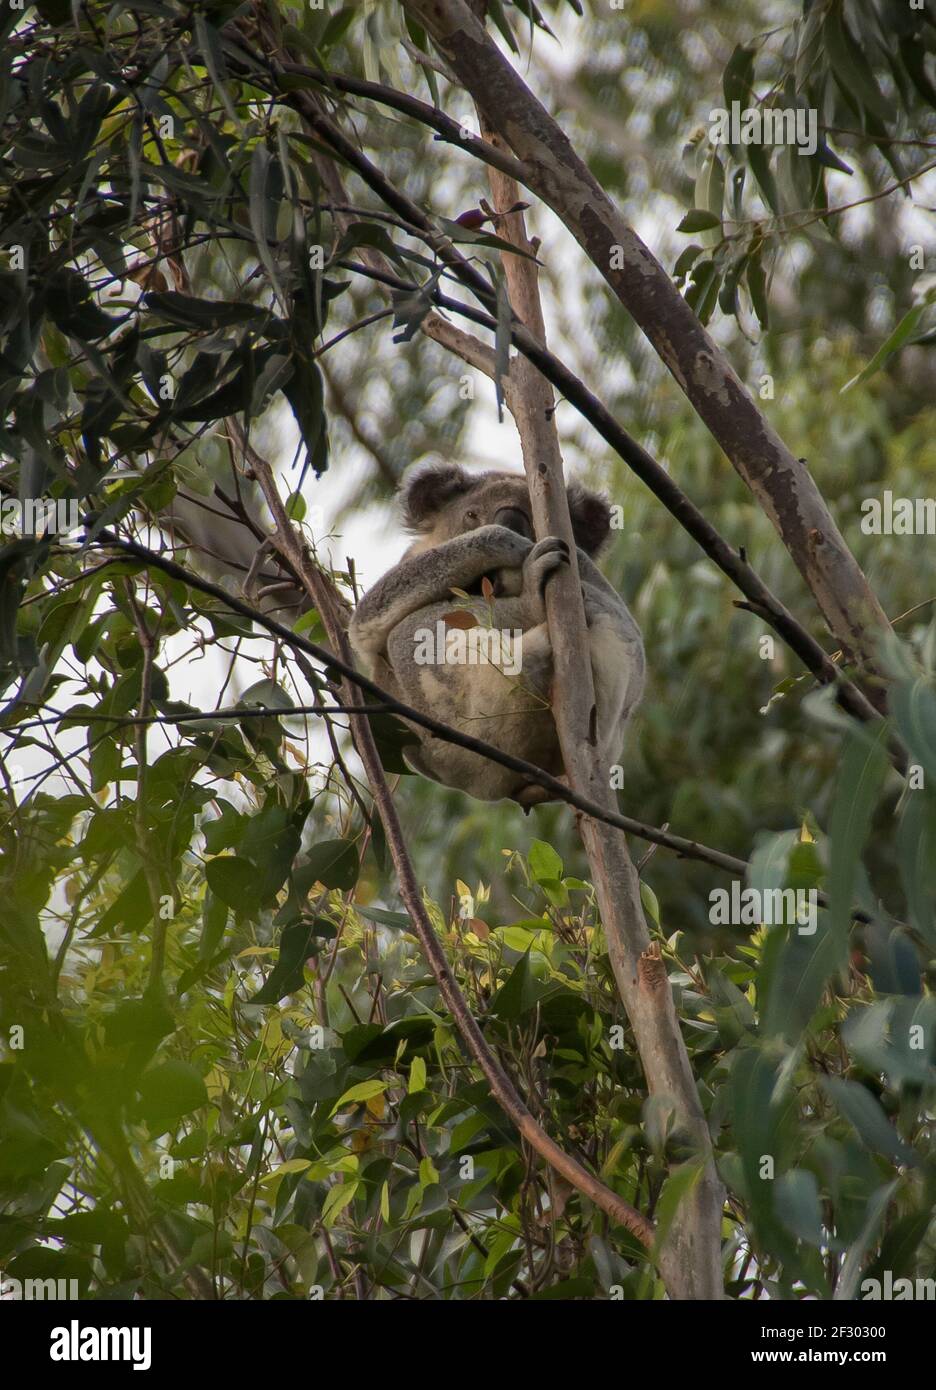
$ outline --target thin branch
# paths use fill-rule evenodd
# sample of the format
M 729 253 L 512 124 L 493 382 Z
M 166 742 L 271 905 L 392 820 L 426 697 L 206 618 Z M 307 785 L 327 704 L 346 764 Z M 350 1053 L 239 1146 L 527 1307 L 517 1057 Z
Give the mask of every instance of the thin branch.
M 715 1167 L 711 1136 L 682 1034 L 667 973 L 649 933 L 642 906 L 639 881 L 625 839 L 600 822 L 578 816 L 578 827 L 587 857 L 613 973 L 634 1034 L 648 1092 L 666 1096 L 674 1107 L 676 1124 L 691 1140 L 702 1165 L 699 1180 L 680 1208 L 680 1220 L 667 1233 L 659 1251 L 660 1269 L 671 1298 L 721 1298 L 723 1289 L 720 1234 L 725 1193 Z M 553 662 L 553 712 L 565 774 L 573 790 L 609 808 L 614 804 L 605 763 L 607 753 L 595 736 L 600 693 L 596 686 L 551 384 L 527 358 L 519 357 L 510 372 L 513 401 L 537 538 L 557 535 L 570 546 L 570 562 L 549 583 L 544 597 Z M 502 265 L 511 307 L 544 347 L 546 338 L 536 259 L 502 253 Z M 522 252 L 537 249 L 527 237 L 522 210 L 510 212 L 520 201 L 516 181 L 493 169 L 489 175 L 499 234 Z M 478 104 L 482 130 L 492 143 L 501 140 L 486 109 Z
M 281 57 L 276 65 L 282 73 L 301 77 L 322 88 L 375 100 L 435 130 L 439 139 L 463 149 L 484 163 L 523 183 L 527 175 L 526 166 L 507 151 L 498 149 L 437 108 L 417 98 L 382 84 L 331 72 L 324 73 Z

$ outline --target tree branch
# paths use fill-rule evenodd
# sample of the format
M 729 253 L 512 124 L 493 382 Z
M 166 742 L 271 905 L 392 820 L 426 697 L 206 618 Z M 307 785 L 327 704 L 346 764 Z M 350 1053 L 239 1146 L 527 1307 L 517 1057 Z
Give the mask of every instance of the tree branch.
M 466 90 L 490 116 L 494 127 L 525 167 L 523 184 L 549 205 L 575 237 L 645 334 L 776 528 L 812 592 L 831 632 L 873 670 L 879 638 L 890 629 L 886 616 L 833 519 L 804 461 L 795 458 L 759 411 L 756 404 L 660 264 L 628 224 L 559 127 L 498 48 L 464 0 L 402 0 L 407 13 L 428 32 Z
M 527 172 L 524 165 L 508 151 L 474 135 L 441 110 L 417 98 L 382 84 L 332 72 L 319 72 L 308 66 L 284 58 L 279 61 L 282 72 L 327 89 L 378 101 L 436 131 L 438 139 L 462 148 L 487 165 L 519 181 L 523 181 Z
M 699 1182 L 687 1193 L 659 1253 L 664 1281 L 671 1298 L 716 1299 L 722 1297 L 721 1224 L 725 1193 L 716 1173 L 710 1134 L 680 1030 L 669 979 L 656 944 L 652 946 L 641 906 L 639 880 L 623 837 L 606 825 L 577 816 L 618 990 L 633 1029 L 649 1093 L 666 1096 L 673 1102 L 678 1125 L 691 1138 L 705 1168 Z M 570 546 L 570 565 L 552 577 L 545 594 L 554 669 L 552 709 L 560 741 L 564 770 L 573 789 L 609 809 L 614 797 L 595 737 L 596 705 L 589 641 L 550 384 L 530 361 L 520 356 L 511 362 L 509 379 L 513 414 L 518 426 L 537 536 L 558 535 Z M 501 257 L 511 305 L 530 333 L 545 344 L 545 331 L 538 286 L 536 260 L 506 253 Z M 503 214 L 517 203 L 519 190 L 513 179 L 493 169 L 489 174 L 495 210 Z M 522 211 L 498 219 L 498 233 L 522 250 L 534 251 L 526 235 Z M 492 143 L 499 139 L 486 110 L 479 109 L 483 132 Z

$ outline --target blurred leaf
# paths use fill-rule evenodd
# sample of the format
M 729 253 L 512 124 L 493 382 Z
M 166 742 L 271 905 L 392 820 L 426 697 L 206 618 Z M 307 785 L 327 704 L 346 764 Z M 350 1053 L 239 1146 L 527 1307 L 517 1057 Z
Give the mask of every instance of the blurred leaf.
M 275 1005 L 285 996 L 298 993 L 305 986 L 304 969 L 307 959 L 317 953 L 318 923 L 299 922 L 285 927 L 280 935 L 278 960 L 262 987 L 248 1000 L 251 1005 Z
M 878 1102 L 866 1087 L 858 1083 L 840 1078 L 827 1076 L 820 1079 L 820 1084 L 843 1116 L 854 1128 L 868 1148 L 898 1163 L 914 1165 L 917 1157 L 902 1141 L 887 1118 Z
M 210 860 L 205 868 L 208 885 L 216 898 L 237 912 L 253 913 L 259 908 L 260 898 L 256 866 L 247 859 L 236 856 L 226 856 Z
M 690 233 L 713 229 L 721 225 L 721 218 L 710 210 L 695 208 L 686 213 L 675 230 L 685 233 Z
M 144 1073 L 138 1084 L 139 1101 L 138 1106 L 139 1112 L 153 1133 L 164 1130 L 182 1116 L 206 1104 L 208 1099 L 204 1081 L 195 1067 L 181 1060 L 170 1059 Z
M 830 846 L 829 893 L 831 901 L 830 928 L 837 947 L 840 965 L 844 963 L 844 952 L 851 916 L 852 903 L 863 849 L 869 833 L 873 814 L 888 765 L 886 750 L 887 728 L 884 726 L 868 739 L 861 730 L 850 733 L 846 738 L 840 764 L 835 796 L 829 827 Z
M 876 374 L 891 356 L 913 338 L 928 304 L 922 303 L 916 305 L 905 314 L 891 334 L 873 356 L 862 371 L 848 381 L 841 389 L 842 394 Z
M 360 869 L 357 849 L 353 842 L 337 839 L 324 841 L 309 847 L 306 862 L 297 869 L 295 879 L 300 892 L 308 892 L 318 881 L 328 888 L 349 891 L 357 881 Z

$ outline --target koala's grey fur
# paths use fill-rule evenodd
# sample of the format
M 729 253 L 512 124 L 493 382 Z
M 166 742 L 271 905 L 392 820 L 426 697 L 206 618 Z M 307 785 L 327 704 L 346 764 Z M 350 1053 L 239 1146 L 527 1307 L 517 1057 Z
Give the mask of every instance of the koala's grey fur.
M 359 669 L 407 704 L 559 776 L 563 770 L 557 734 L 549 705 L 553 667 L 543 593 L 549 575 L 569 558 L 566 544 L 553 536 L 534 543 L 528 490 L 523 476 L 493 471 L 473 476 L 454 464 L 419 471 L 402 489 L 405 523 L 416 538 L 399 563 L 365 594 L 351 620 L 349 636 Z M 644 657 L 640 632 L 622 599 L 592 561 L 610 531 L 610 509 L 605 499 L 573 483 L 568 494 L 589 636 L 597 713 L 597 735 L 601 757 L 609 768 L 619 755 L 626 721 L 643 693 Z M 460 604 L 453 588 L 481 596 L 484 576 L 493 584 L 493 596 L 481 597 L 472 609 L 490 628 L 523 631 L 520 676 L 510 677 L 495 665 L 416 664 L 417 631 L 432 630 Z M 403 754 L 413 770 L 485 801 L 510 797 L 525 807 L 552 797 L 517 773 L 439 739 L 412 724 L 420 740 Z

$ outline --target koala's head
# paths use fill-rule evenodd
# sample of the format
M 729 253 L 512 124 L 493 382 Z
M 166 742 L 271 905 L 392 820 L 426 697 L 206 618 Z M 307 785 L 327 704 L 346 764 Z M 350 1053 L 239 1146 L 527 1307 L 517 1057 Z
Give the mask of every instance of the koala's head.
M 472 475 L 458 465 L 443 464 L 429 467 L 414 474 L 404 486 L 401 495 L 405 526 L 417 536 L 409 554 L 431 548 L 457 536 L 489 524 L 503 525 L 530 539 L 534 538 L 530 501 L 525 476 L 513 473 L 493 471 Z M 593 557 L 608 539 L 611 514 L 607 499 L 573 482 L 566 488 L 576 545 Z

